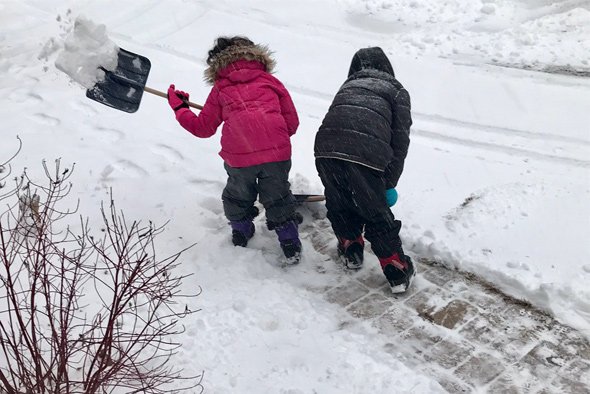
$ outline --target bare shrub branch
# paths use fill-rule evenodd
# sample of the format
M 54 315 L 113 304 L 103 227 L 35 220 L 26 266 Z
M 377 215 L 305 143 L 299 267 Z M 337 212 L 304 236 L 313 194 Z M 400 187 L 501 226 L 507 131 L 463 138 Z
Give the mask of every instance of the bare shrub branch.
M 74 230 L 64 222 L 78 211 L 59 208 L 72 189 L 70 178 L 73 168 L 62 169 L 58 159 L 51 170 L 43 163 L 46 179 L 43 185 L 33 182 L 26 173 L 15 179 L 15 187 L 0 197 L 8 206 L 0 216 L 0 393 L 163 393 L 181 391 L 177 386 L 181 380 L 186 383 L 184 389 L 202 389 L 200 382 L 202 375 L 188 376 L 171 361 L 181 345 L 179 339 L 184 330 L 179 321 L 193 312 L 182 300 L 188 296 L 180 294 L 181 283 L 188 276 L 175 274 L 182 251 L 162 259 L 156 256 L 155 240 L 165 227 L 127 220 L 122 212 L 118 212 L 111 197 L 108 206 L 101 206 L 102 234 L 99 238 L 92 235 L 88 219 L 81 219 Z M 10 172 L 0 172 L 0 182 L 4 181 Z M 9 168 L 5 162 L 0 168 Z

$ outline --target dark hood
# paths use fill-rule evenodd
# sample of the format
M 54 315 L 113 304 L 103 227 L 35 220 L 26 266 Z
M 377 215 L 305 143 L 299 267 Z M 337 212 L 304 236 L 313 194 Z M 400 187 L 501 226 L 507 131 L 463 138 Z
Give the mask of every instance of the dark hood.
M 348 75 L 349 77 L 360 70 L 369 69 L 377 70 L 388 73 L 395 78 L 395 76 L 392 65 L 383 51 L 380 47 L 372 47 L 370 48 L 364 48 L 357 51 L 353 57 Z

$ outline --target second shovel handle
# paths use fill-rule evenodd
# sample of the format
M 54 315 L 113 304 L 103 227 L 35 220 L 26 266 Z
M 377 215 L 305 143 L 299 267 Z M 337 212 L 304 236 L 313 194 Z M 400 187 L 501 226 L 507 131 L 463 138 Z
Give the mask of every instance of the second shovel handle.
M 168 95 L 164 92 L 144 86 L 144 91 L 153 94 L 167 99 Z M 195 108 L 201 110 L 203 107 L 200 105 L 189 101 L 188 103 L 189 107 Z

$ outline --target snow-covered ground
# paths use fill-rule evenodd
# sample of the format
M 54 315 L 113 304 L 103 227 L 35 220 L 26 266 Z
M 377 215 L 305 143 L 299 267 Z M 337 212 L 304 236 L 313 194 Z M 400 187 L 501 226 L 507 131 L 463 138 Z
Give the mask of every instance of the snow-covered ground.
M 173 82 L 201 104 L 209 91 L 201 78 L 207 50 L 218 35 L 242 34 L 272 47 L 278 62 L 277 75 L 291 91 L 302 122 L 294 139 L 293 186 L 297 192 L 322 192 L 313 161 L 313 138 L 333 96 L 346 76 L 351 56 L 359 47 L 378 45 L 387 50 L 398 77 L 412 95 L 414 123 L 410 151 L 399 187 L 400 198 L 393 211 L 404 223 L 402 235 L 407 249 L 419 257 L 430 258 L 477 275 L 514 297 L 522 298 L 590 336 L 590 241 L 590 79 L 566 74 L 578 70 L 582 75 L 590 70 L 590 0 L 512 0 L 454 1 L 380 0 L 228 1 L 67 1 L 24 0 L 0 2 L 0 116 L 2 123 L 0 162 L 15 152 L 18 133 L 25 146 L 13 164 L 18 168 L 27 167 L 32 174 L 41 174 L 40 160 L 60 158 L 66 163 L 75 162 L 74 189 L 82 214 L 97 217 L 99 202 L 107 198 L 110 187 L 127 217 L 168 223 L 162 248 L 172 252 L 197 241 L 197 245 L 184 255 L 184 270 L 195 273 L 186 289 L 204 288 L 193 307 L 202 309 L 187 322 L 187 333 L 179 360 L 191 371 L 205 371 L 204 385 L 209 393 L 341 393 L 436 392 L 442 389 L 428 376 L 417 375 L 382 351 L 383 338 L 368 326 L 341 327 L 345 312 L 305 289 L 309 281 L 328 286 L 330 278 L 314 276 L 311 261 L 315 256 L 309 241 L 304 239 L 305 254 L 301 265 L 285 271 L 276 262 L 280 253 L 275 237 L 257 219 L 257 234 L 248 250 L 232 248 L 219 197 L 226 178 L 219 156 L 219 135 L 207 140 L 197 140 L 178 126 L 164 99 L 146 95 L 137 114 L 125 114 L 85 99 L 83 89 L 54 68 L 55 54 L 74 18 L 80 14 L 107 26 L 109 37 L 120 46 L 148 57 L 153 64 L 148 86 L 163 90 Z M 560 72 L 543 74 L 529 69 Z

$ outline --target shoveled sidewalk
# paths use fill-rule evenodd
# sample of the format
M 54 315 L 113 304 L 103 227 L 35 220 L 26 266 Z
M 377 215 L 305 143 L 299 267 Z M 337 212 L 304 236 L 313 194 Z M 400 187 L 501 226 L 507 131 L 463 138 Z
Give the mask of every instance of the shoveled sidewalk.
M 508 297 L 468 275 L 425 261 L 417 262 L 418 274 L 411 289 L 405 295 L 393 295 L 375 261 L 369 260 L 364 268 L 357 273 L 348 273 L 343 270 L 336 286 L 310 289 L 323 294 L 326 299 L 345 308 L 352 317 L 368 321 L 391 339 L 386 349 L 394 357 L 423 373 L 434 378 L 450 393 L 472 392 L 509 393 L 590 393 L 590 343 L 577 331 L 560 323 L 529 305 Z M 318 252 L 326 256 L 325 262 L 316 262 L 316 269 L 321 272 L 323 264 L 334 264 L 335 252 L 332 232 L 327 221 L 319 221 L 306 234 Z

